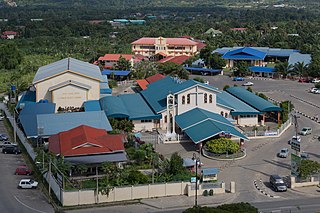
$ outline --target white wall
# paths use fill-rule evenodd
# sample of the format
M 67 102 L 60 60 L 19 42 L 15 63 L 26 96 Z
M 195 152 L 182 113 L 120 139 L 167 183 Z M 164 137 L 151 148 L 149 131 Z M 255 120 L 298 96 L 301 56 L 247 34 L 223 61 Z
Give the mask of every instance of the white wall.
M 63 107 L 61 108 L 72 106 L 77 107 L 81 107 L 83 103 L 83 102 L 87 101 L 87 89 L 80 88 L 72 85 L 69 85 L 52 91 L 52 102 L 55 103 L 56 103 L 56 111 L 59 107 Z
M 153 128 L 155 128 L 154 120 L 151 120 L 151 122 L 141 122 L 141 120 L 134 120 L 132 121 L 134 125 L 134 131 L 144 131 L 149 130 L 147 131 L 152 131 Z
M 258 116 L 256 115 L 250 115 L 247 117 L 238 116 L 238 124 L 242 126 L 251 126 L 258 125 Z M 255 116 L 253 117 L 250 116 Z
M 86 85 L 91 86 L 91 88 L 88 92 L 88 100 L 98 100 L 100 97 L 100 81 L 92 78 L 76 74 L 70 72 L 66 72 L 66 73 L 61 74 L 42 81 L 35 84 L 36 90 L 36 100 L 37 102 L 42 99 L 46 99 L 50 101 L 52 101 L 51 92 L 48 91 L 49 88 L 58 84 L 66 81 L 71 80 L 82 83 Z

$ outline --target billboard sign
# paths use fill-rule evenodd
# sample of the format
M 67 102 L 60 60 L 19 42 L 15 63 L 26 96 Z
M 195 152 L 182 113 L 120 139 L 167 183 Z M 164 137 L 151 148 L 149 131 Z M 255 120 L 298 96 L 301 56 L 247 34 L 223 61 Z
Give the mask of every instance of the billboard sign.
M 196 183 L 196 177 L 191 177 L 191 181 L 190 182 L 192 183 Z
M 291 140 L 291 148 L 296 151 L 299 152 L 300 152 L 300 142 L 297 140 Z
M 293 176 L 297 176 L 295 177 L 299 176 L 299 172 L 301 164 L 301 157 L 292 153 L 291 156 L 291 175 Z

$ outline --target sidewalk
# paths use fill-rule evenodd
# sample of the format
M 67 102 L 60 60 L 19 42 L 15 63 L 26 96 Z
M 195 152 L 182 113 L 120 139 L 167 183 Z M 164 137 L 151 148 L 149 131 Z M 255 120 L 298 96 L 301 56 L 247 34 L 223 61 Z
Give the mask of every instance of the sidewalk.
M 171 197 L 166 197 L 147 199 L 142 199 L 139 203 L 158 209 L 168 209 L 187 208 L 191 207 L 195 205 L 195 196 L 187 197 L 189 196 L 169 196 Z M 226 203 L 231 202 L 237 197 L 236 193 L 230 194 L 232 193 L 226 193 L 224 194 L 218 194 L 211 196 L 206 196 L 198 195 L 198 205 L 220 205 Z
M 320 188 L 317 186 L 310 186 L 306 187 L 302 187 L 290 189 L 294 192 L 301 194 L 312 196 L 320 196 Z

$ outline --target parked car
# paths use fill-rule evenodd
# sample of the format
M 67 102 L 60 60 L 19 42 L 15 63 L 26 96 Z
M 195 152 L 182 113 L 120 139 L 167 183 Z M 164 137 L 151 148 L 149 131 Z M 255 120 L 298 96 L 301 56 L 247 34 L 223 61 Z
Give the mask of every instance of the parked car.
M 318 87 L 317 91 L 316 89 L 314 93 L 316 94 L 320 94 L 320 89 Z
M 16 146 L 18 145 L 9 141 L 0 141 L 0 147 L 2 148 L 8 146 Z
M 278 154 L 279 157 L 284 158 L 288 157 L 289 153 L 289 149 L 287 148 L 283 148 L 283 150 L 282 148 Z
M 281 191 L 287 191 L 287 187 L 284 182 L 282 178 L 278 175 L 271 175 L 270 178 L 269 182 L 276 192 Z
M 309 83 L 311 81 L 308 79 L 304 78 L 300 78 L 298 81 L 298 82 L 303 83 Z
M 320 79 L 314 79 L 313 78 L 312 83 L 320 83 Z
M 300 152 L 302 153 L 300 155 L 301 159 L 305 160 L 310 158 L 308 153 L 304 152 Z
M 9 146 L 5 146 L 2 150 L 2 153 L 7 154 L 21 154 L 21 150 L 16 146 L 8 145 Z
M 303 127 L 299 133 L 301 135 L 305 136 L 312 133 L 312 128 L 310 127 Z
M 3 121 L 5 117 L 2 115 L 0 115 L 0 121 Z
M 209 85 L 209 81 L 205 81 L 204 84 Z
M 33 189 L 37 188 L 38 184 L 38 182 L 31 179 L 21 179 L 18 185 L 19 188 L 26 189 Z
M 244 78 L 242 77 L 235 77 L 234 76 L 233 81 L 244 81 Z
M 21 165 L 23 166 L 18 166 L 20 167 L 16 168 L 15 174 L 18 175 L 30 175 L 34 172 L 30 169 L 27 169 L 29 168 L 25 165 Z
M 317 93 L 315 92 L 319 89 L 317 88 L 311 88 L 310 91 L 310 93 Z
M 247 82 L 242 85 L 244 86 L 253 86 L 255 84 L 252 82 Z
M 291 138 L 288 142 L 289 145 L 291 145 L 291 142 L 294 140 L 300 142 L 301 142 L 301 138 L 298 134 L 298 136 L 293 136 L 292 139 Z
M 0 134 L 0 141 L 7 141 L 8 139 L 8 137 L 4 134 Z

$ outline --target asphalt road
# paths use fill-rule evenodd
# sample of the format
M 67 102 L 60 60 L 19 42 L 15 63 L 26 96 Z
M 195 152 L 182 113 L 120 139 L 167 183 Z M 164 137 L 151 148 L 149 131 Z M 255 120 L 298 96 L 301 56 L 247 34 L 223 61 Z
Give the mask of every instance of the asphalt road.
M 20 176 L 14 174 L 16 168 L 20 165 L 24 165 L 25 163 L 22 155 L 6 154 L 0 153 L 0 169 L 1 173 L 0 190 L 0 212 L 3 213 L 49 213 L 54 212 L 52 206 L 48 204 L 47 200 L 42 194 L 39 189 L 18 189 L 17 187 L 20 179 L 25 178 L 30 178 L 30 176 Z M 0 122 L 0 133 L 5 133 L 6 135 L 6 130 L 1 120 Z

